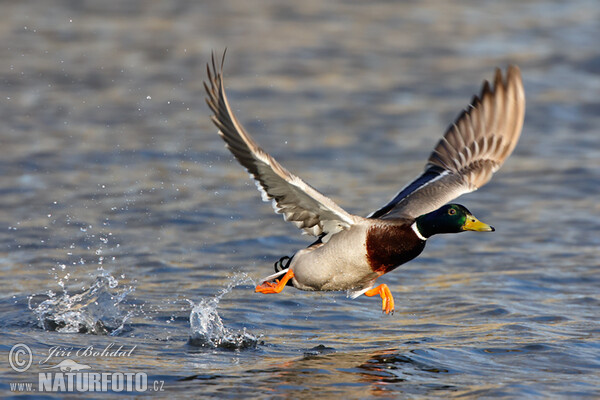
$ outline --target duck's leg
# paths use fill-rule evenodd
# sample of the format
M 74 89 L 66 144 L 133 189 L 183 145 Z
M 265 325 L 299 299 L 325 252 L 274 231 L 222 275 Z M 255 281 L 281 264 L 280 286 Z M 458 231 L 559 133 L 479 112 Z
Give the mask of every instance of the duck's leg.
M 364 293 L 367 296 L 371 297 L 379 294 L 382 299 L 382 310 L 387 314 L 392 313 L 393 315 L 394 309 L 394 302 L 393 297 L 387 285 L 386 284 L 382 284 L 374 288 L 369 290 Z
M 286 285 L 288 281 L 294 277 L 294 272 L 290 268 L 280 280 L 275 280 L 275 283 L 269 282 L 264 282 L 263 284 L 259 285 L 255 288 L 255 292 L 267 294 L 272 293 L 280 293 Z

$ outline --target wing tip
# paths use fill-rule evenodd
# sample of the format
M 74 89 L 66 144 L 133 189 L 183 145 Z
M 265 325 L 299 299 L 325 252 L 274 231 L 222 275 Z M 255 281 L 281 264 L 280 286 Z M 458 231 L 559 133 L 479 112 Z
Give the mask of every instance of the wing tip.
M 204 86 L 208 96 L 213 100 L 217 98 L 218 91 L 222 88 L 223 84 L 223 74 L 225 58 L 227 52 L 227 48 L 225 48 L 221 57 L 220 64 L 217 60 L 216 54 L 215 50 L 211 50 L 211 60 L 207 62 L 206 66 L 208 81 L 204 81 Z

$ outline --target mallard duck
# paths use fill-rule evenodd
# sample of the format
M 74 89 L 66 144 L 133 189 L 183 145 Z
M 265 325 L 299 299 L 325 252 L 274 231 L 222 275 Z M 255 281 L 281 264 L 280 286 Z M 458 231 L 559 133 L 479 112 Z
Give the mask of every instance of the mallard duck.
M 271 201 L 276 212 L 307 234 L 318 237 L 314 243 L 275 263 L 275 273 L 261 280 L 255 291 L 261 293 L 280 293 L 287 284 L 306 291 L 347 291 L 350 297 L 379 295 L 382 299 L 382 311 L 389 314 L 394 311 L 394 300 L 387 284 L 374 285 L 378 278 L 420 255 L 430 237 L 437 234 L 470 231 L 485 232 L 494 231 L 493 227 L 480 221 L 461 204 L 446 204 L 461 195 L 475 190 L 487 183 L 515 148 L 521 132 L 525 113 L 525 99 L 520 72 L 517 66 L 508 66 L 505 80 L 500 69 L 496 69 L 493 85 L 484 82 L 479 96 L 474 96 L 470 104 L 447 129 L 428 159 L 423 173 L 402 189 L 389 203 L 365 217 L 351 214 L 286 169 L 258 145 L 236 118 L 226 96 L 223 78 L 224 53 L 219 66 L 213 54 L 212 62 L 207 64 L 208 82 L 204 83 L 207 94 L 207 103 L 214 114 L 212 119 L 227 147 L 254 178 L 265 201 Z

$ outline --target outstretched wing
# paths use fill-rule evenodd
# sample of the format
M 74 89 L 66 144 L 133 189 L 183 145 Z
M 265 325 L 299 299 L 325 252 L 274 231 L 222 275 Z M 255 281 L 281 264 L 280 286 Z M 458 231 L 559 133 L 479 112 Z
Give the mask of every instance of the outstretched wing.
M 509 65 L 505 81 L 500 70 L 496 69 L 493 87 L 485 80 L 479 97 L 474 96 L 469 107 L 462 112 L 437 144 L 429 158 L 424 173 L 404 188 L 387 205 L 371 214 L 369 218 L 390 218 L 401 214 L 415 217 L 432 211 L 463 194 L 473 191 L 487 183 L 514 149 L 521 133 L 525 111 L 525 97 L 519 68 Z
M 220 67 L 217 64 L 213 53 L 211 64 L 207 65 L 208 81 L 204 83 L 207 94 L 207 104 L 214 113 L 212 120 L 219 130 L 219 135 L 226 141 L 226 146 L 254 178 L 263 195 L 263 200 L 267 201 L 271 200 L 275 211 L 283 214 L 285 220 L 291 222 L 308 234 L 318 236 L 324 234 L 329 236 L 349 227 L 355 223 L 355 217 L 348 213 L 331 200 L 288 171 L 272 157 L 261 148 L 257 144 L 238 121 L 230 108 L 224 88 L 222 68 L 225 52 Z

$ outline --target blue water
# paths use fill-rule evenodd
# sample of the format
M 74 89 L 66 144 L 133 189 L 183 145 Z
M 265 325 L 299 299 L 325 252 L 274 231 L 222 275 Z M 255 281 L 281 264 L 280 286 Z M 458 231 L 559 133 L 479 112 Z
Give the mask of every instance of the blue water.
M 594 1 L 501 3 L 495 2 L 319 2 L 311 0 L 297 3 L 249 2 L 19 2 L 3 4 L 0 19 L 0 121 L 0 311 L 0 388 L 4 397 L 41 392 L 11 392 L 11 383 L 36 382 L 45 367 L 70 359 L 96 372 L 145 373 L 155 396 L 177 398 L 477 398 L 600 398 L 600 223 L 600 136 L 600 8 Z M 284 165 L 354 214 L 365 215 L 381 206 L 421 171 L 427 156 L 447 126 L 497 67 L 513 63 L 521 67 L 528 100 L 523 136 L 513 155 L 487 186 L 459 200 L 497 232 L 489 234 L 466 233 L 432 238 L 421 257 L 379 280 L 389 286 L 397 302 L 394 316 L 381 315 L 379 298 L 346 299 L 345 293 L 306 293 L 288 287 L 279 295 L 254 294 L 256 280 L 271 273 L 273 262 L 311 242 L 261 201 L 253 183 L 224 147 L 209 119 L 202 84 L 211 50 L 220 51 L 227 46 L 226 85 L 234 109 L 254 138 Z M 7 361 L 12 347 L 24 343 L 32 350 L 32 367 L 17 373 Z M 128 356 L 75 355 L 87 347 L 132 350 Z M 48 358 L 56 347 L 72 354 Z M 104 399 L 106 392 L 78 394 Z M 63 398 L 65 393 L 49 392 L 46 397 Z

